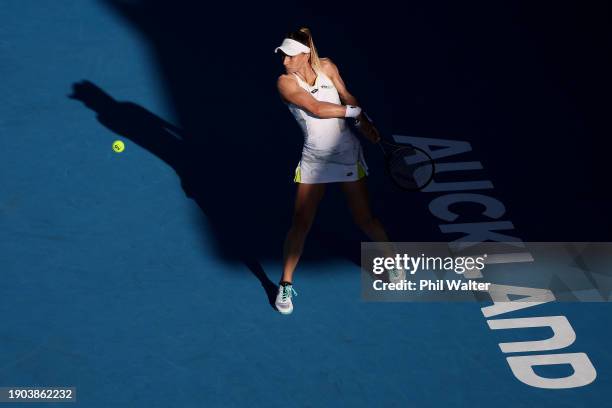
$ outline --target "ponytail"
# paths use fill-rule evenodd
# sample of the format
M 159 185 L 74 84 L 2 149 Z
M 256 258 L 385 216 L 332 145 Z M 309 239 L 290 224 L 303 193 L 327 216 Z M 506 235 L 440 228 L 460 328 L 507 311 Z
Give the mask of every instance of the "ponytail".
M 312 38 L 312 34 L 309 28 L 305 27 L 302 27 L 298 30 L 288 34 L 287 37 L 295 40 L 309 47 L 310 49 L 310 63 L 313 70 L 318 71 L 320 70 L 320 59 L 318 55 L 317 51 Z

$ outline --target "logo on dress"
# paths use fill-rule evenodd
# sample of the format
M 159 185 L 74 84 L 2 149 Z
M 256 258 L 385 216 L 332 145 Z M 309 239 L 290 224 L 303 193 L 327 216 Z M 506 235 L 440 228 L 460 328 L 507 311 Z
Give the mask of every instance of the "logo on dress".
M 333 86 L 331 85 L 321 85 L 322 88 L 329 89 L 333 88 Z
M 318 90 L 318 88 L 316 88 L 312 90 L 311 93 L 313 94 L 317 92 Z

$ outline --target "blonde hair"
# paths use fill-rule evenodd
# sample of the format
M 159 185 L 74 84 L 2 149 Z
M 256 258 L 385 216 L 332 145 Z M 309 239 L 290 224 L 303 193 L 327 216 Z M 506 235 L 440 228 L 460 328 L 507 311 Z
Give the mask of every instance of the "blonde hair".
M 317 71 L 321 69 L 320 58 L 312 38 L 312 34 L 309 28 L 305 27 L 302 27 L 298 30 L 288 34 L 287 37 L 295 40 L 309 47 L 310 49 L 310 64 L 313 70 Z

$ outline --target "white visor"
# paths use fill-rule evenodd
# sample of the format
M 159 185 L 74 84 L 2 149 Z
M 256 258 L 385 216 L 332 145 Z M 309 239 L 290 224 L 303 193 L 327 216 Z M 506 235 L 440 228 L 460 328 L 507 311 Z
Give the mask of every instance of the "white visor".
M 297 55 L 301 53 L 310 53 L 310 48 L 299 42 L 293 39 L 285 38 L 280 46 L 275 49 L 274 52 L 277 53 L 279 49 L 284 53 L 289 56 L 293 56 Z

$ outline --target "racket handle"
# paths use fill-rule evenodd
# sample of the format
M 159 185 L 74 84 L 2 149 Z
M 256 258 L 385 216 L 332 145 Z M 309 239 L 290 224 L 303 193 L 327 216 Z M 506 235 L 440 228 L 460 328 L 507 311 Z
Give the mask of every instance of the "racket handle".
M 362 114 L 363 114 L 370 123 L 374 123 L 373 122 L 371 118 L 366 112 L 362 110 L 361 113 Z M 360 124 L 360 120 L 356 118 L 354 124 L 354 125 L 358 127 Z
M 366 118 L 369 124 L 373 127 L 373 122 L 369 115 L 364 111 L 361 112 Z M 375 144 L 380 144 L 382 137 L 379 133 L 377 130 L 378 136 L 379 137 L 375 140 L 370 140 L 371 142 Z M 360 128 L 361 124 L 361 120 L 356 118 L 354 122 L 354 126 L 358 128 Z

